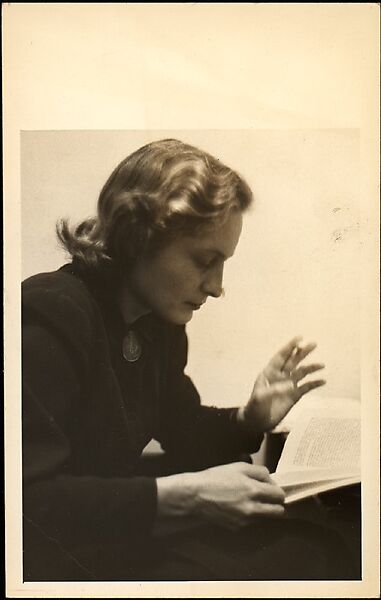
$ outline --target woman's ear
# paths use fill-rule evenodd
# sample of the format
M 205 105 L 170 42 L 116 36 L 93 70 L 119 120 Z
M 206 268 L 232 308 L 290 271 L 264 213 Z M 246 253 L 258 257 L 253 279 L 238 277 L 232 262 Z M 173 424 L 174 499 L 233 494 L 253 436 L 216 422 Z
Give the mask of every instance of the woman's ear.
M 145 253 L 149 247 L 154 231 L 154 215 L 147 202 L 142 198 L 133 197 L 128 200 L 130 201 L 120 208 L 114 216 L 113 221 L 108 233 L 107 247 L 109 256 L 120 265 L 125 266 L 135 261 L 137 257 Z

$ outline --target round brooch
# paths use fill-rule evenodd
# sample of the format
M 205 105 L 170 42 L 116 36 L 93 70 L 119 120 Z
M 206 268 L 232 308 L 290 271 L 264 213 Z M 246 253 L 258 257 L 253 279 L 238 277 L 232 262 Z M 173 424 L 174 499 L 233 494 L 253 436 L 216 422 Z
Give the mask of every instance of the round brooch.
M 136 362 L 140 357 L 142 353 L 142 347 L 135 333 L 131 329 L 124 338 L 122 348 L 124 357 L 126 361 L 131 362 Z

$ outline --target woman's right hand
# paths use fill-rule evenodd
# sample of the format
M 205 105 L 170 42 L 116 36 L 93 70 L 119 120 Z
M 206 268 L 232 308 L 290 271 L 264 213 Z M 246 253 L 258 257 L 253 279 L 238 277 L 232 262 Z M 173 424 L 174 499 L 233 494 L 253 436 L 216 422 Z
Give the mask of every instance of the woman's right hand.
M 202 519 L 231 530 L 236 530 L 248 525 L 256 518 L 260 516 L 268 516 L 275 517 L 284 515 L 284 505 L 285 494 L 283 490 L 271 480 L 268 469 L 266 467 L 239 462 L 213 467 L 200 472 L 180 474 L 158 479 L 158 520 L 170 517 L 183 516 L 187 522 L 190 518 L 198 521 Z

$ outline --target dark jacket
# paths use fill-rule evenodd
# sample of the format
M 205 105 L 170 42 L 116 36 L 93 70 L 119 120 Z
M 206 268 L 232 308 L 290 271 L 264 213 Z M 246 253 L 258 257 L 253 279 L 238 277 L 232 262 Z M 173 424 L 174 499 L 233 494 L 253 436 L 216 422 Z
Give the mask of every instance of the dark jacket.
M 45 565 L 51 547 L 73 559 L 76 548 L 84 545 L 126 542 L 131 548 L 149 538 L 156 513 L 156 478 L 137 475 L 141 452 L 151 438 L 158 440 L 180 470 L 194 470 L 238 460 L 240 453 L 257 451 L 263 437 L 243 435 L 236 422 L 236 409 L 220 409 L 202 406 L 193 382 L 184 373 L 187 357 L 187 340 L 184 327 L 172 325 L 152 315 L 139 319 L 134 327 L 144 349 L 141 358 L 135 363 L 127 363 L 122 354 L 122 342 L 126 329 L 108 281 L 69 264 L 55 272 L 36 275 L 23 282 L 23 493 L 25 578 L 34 578 L 25 565 L 35 564 L 41 547 L 45 547 Z

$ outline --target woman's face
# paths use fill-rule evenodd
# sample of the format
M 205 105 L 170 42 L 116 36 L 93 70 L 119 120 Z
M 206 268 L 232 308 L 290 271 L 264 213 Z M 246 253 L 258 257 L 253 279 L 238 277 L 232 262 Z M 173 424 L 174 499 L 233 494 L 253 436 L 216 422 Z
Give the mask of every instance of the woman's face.
M 233 255 L 242 230 L 242 213 L 233 209 L 224 223 L 217 225 L 212 229 L 193 235 L 185 235 L 172 240 L 158 251 L 155 256 L 138 258 L 127 280 L 128 291 L 142 311 L 151 311 L 167 321 L 177 324 L 184 324 L 192 318 L 194 311 L 199 309 L 209 296 L 219 297 L 222 292 L 224 262 Z

